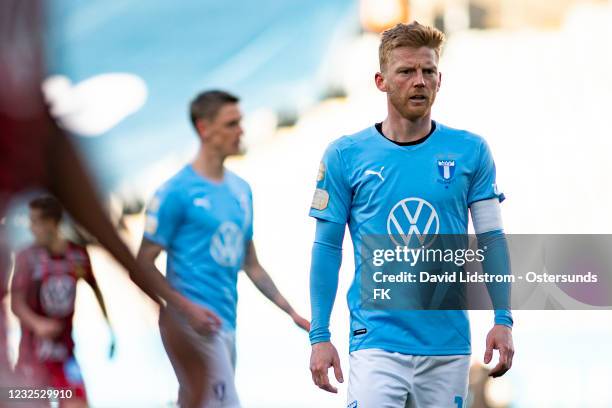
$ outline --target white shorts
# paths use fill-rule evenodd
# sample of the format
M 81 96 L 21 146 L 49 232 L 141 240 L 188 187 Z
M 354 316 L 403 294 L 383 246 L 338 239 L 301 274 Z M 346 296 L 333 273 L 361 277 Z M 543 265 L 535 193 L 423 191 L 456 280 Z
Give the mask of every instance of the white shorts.
M 234 380 L 236 360 L 235 331 L 220 331 L 211 335 L 203 335 L 196 332 L 186 321 L 182 315 L 175 311 L 170 311 L 173 318 L 179 323 L 183 333 L 195 347 L 208 365 L 208 398 L 202 408 L 241 408 Z M 174 366 L 179 381 L 179 405 L 181 392 L 180 385 L 182 381 L 180 371 Z M 162 337 L 164 337 L 164 330 L 160 326 Z M 174 367 L 173 359 L 169 356 Z
M 350 353 L 350 367 L 347 408 L 466 408 L 465 403 L 467 397 L 470 355 L 430 356 L 409 355 L 377 349 L 364 349 Z

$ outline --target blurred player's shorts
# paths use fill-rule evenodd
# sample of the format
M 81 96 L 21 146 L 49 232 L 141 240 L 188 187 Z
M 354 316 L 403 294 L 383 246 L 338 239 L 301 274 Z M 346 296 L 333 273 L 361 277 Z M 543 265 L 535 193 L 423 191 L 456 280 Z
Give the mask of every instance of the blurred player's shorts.
M 71 390 L 70 397 L 83 400 L 87 400 L 85 386 L 79 365 L 74 356 L 72 356 L 67 359 L 62 361 L 54 361 L 30 363 L 24 363 L 16 365 L 16 373 L 22 381 L 24 385 L 35 387 L 47 388 L 49 387 L 58 390 Z
M 207 402 L 202 406 L 208 408 L 241 408 L 234 381 L 236 358 L 235 331 L 223 330 L 213 334 L 203 335 L 195 331 L 188 323 L 184 316 L 174 309 L 168 308 L 167 312 L 180 331 L 180 335 L 184 336 L 193 348 L 208 365 L 207 384 L 202 385 L 206 388 Z M 188 383 L 183 377 L 189 373 L 182 373 L 180 367 L 167 346 L 171 338 L 170 334 L 164 324 L 160 323 L 160 332 L 181 387 Z M 179 389 L 179 400 L 181 393 Z

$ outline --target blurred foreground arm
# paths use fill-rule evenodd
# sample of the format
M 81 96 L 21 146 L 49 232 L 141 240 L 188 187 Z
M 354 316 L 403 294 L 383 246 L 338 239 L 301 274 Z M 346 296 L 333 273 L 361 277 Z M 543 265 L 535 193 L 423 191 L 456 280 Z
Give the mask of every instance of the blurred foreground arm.
M 49 156 L 49 189 L 62 203 L 73 218 L 98 240 L 101 245 L 129 272 L 132 279 L 147 295 L 156 302 L 160 304 L 160 300 L 153 289 L 153 285 L 139 272 L 139 266 L 136 260 L 125 244 L 118 235 L 101 204 L 92 181 L 69 138 L 54 125 L 51 131 L 55 132 L 55 143 L 51 144 L 52 150 Z

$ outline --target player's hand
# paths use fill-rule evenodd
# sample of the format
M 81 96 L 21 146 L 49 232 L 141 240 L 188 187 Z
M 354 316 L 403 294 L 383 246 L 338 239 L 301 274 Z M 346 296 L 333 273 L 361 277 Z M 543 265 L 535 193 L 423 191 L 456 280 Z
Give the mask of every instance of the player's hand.
M 294 323 L 299 327 L 307 332 L 311 331 L 310 330 L 310 322 L 295 312 L 291 313 L 291 317 Z
M 343 376 L 340 364 L 340 360 L 336 349 L 330 341 L 313 344 L 310 362 L 310 368 L 313 381 L 319 388 L 332 393 L 337 393 L 338 389 L 330 384 L 328 376 L 328 368 L 333 367 L 335 376 L 338 382 L 343 383 Z
M 40 338 L 54 339 L 59 335 L 64 328 L 64 324 L 59 320 L 44 317 L 37 320 L 33 328 L 35 335 Z
M 511 368 L 514 352 L 514 348 L 511 329 L 509 327 L 502 325 L 495 325 L 488 334 L 486 340 L 486 350 L 484 356 L 484 363 L 487 364 L 491 362 L 493 355 L 493 350 L 499 350 L 499 363 L 489 372 L 489 376 L 494 377 L 499 377 L 503 375 Z
M 221 320 L 214 312 L 204 307 L 187 300 L 182 307 L 182 311 L 187 319 L 190 326 L 197 332 L 204 335 L 217 332 L 221 326 Z

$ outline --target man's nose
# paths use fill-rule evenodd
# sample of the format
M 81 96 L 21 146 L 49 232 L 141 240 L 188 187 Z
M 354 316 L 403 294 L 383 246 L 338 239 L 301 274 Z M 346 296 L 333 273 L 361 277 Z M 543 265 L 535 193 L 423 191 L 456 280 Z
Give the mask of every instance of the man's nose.
M 422 70 L 418 69 L 416 71 L 415 82 L 415 86 L 420 87 L 424 87 L 425 85 L 424 76 Z

